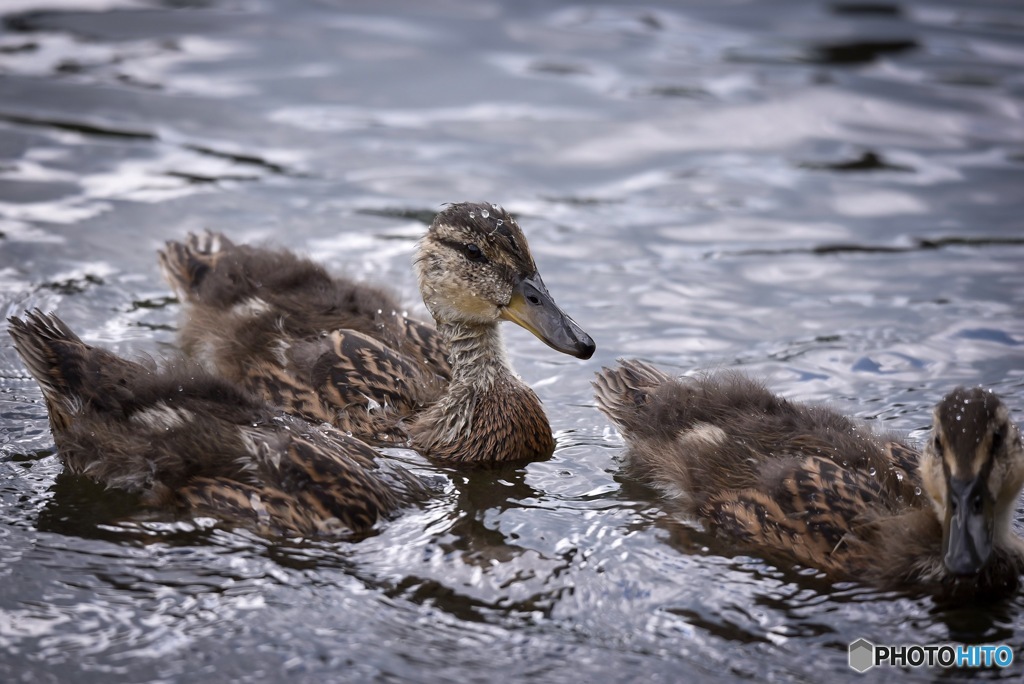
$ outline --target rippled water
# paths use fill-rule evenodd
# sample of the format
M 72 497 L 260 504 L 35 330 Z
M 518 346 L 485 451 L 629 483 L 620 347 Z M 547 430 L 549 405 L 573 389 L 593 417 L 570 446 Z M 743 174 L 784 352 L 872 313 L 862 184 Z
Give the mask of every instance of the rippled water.
M 544 400 L 561 445 L 552 459 L 526 466 L 465 474 L 400 453 L 415 469 L 448 482 L 444 493 L 357 543 L 274 542 L 212 524 L 137 520 L 127 499 L 61 473 L 38 390 L 0 334 L 0 680 L 14 681 L 575 681 L 865 680 L 846 666 L 848 642 L 1005 642 L 1018 653 L 1013 668 L 984 675 L 1015 680 L 1024 673 L 1024 597 L 995 606 L 950 610 L 923 598 L 875 591 L 733 554 L 728 544 L 669 517 L 652 493 L 619 477 L 621 440 L 594 409 L 589 384 L 594 370 L 626 354 L 678 368 L 743 367 L 791 398 L 830 401 L 844 411 L 921 437 L 934 402 L 958 382 L 993 387 L 1024 417 L 1024 8 L 1009 2 L 669 2 L 653 5 L 456 0 L 432 3 L 323 0 L 5 0 L 0 14 L 0 314 L 53 308 L 89 340 L 128 354 L 172 355 L 179 306 L 159 277 L 154 255 L 162 241 L 210 226 L 241 240 L 272 240 L 308 252 L 338 270 L 391 283 L 414 310 L 422 312 L 409 267 L 414 241 L 440 203 L 467 199 L 501 202 L 520 217 L 545 280 L 558 301 L 599 343 L 589 363 L 558 356 L 521 330 L 506 331 L 513 362 Z M 903 678 L 930 682 L 938 673 L 912 669 Z

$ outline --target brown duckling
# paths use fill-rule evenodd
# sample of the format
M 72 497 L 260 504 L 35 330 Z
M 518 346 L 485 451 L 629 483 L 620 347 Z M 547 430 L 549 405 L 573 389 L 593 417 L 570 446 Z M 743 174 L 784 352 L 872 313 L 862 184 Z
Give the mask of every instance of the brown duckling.
M 405 316 L 394 296 L 384 289 L 328 274 L 321 266 L 287 251 L 237 245 L 221 235 L 190 236 L 185 243 L 169 242 L 160 259 L 165 275 L 186 307 L 181 336 L 182 348 L 212 372 L 252 390 L 291 413 L 313 420 L 322 420 L 375 443 L 408 445 L 428 456 L 451 462 L 491 462 L 544 458 L 552 453 L 555 441 L 537 395 L 511 369 L 497 323 L 505 319 L 521 325 L 556 350 L 586 360 L 596 350 L 592 339 L 556 305 L 541 279 L 525 237 L 514 218 L 495 204 L 449 204 L 436 218 L 418 245 L 414 261 L 421 293 L 436 326 Z
M 145 506 L 172 508 L 195 515 L 211 515 L 274 535 L 333 536 L 364 532 L 402 506 L 427 495 L 427 488 L 409 472 L 377 460 L 375 449 L 327 425 L 315 426 L 285 413 L 232 384 L 188 364 L 157 370 L 83 343 L 57 316 L 36 311 L 8 319 L 16 350 L 42 389 L 58 454 L 67 469 L 111 487 L 139 494 Z
M 777 396 L 739 372 L 717 372 L 698 377 L 675 377 L 639 361 L 623 360 L 617 368 L 601 370 L 594 384 L 598 406 L 622 432 L 628 447 L 627 459 L 629 474 L 657 488 L 708 527 L 768 555 L 786 557 L 820 569 L 832 577 L 862 581 L 883 587 L 918 590 L 957 600 L 1009 596 L 1017 590 L 1024 567 L 1024 542 L 1013 532 L 1012 517 L 1024 480 L 1024 450 L 1018 429 L 998 396 L 977 388 L 952 390 L 937 406 L 930 440 L 919 454 L 892 435 L 878 434 L 826 407 L 802 405 Z

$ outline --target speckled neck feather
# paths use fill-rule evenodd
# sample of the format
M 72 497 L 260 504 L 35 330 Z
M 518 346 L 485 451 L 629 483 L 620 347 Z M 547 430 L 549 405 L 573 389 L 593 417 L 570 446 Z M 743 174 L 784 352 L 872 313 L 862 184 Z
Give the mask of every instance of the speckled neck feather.
M 452 380 L 446 393 L 409 428 L 414 447 L 421 452 L 440 459 L 462 462 L 508 461 L 543 458 L 552 454 L 554 443 L 549 424 L 535 393 L 515 375 L 509 363 L 497 324 L 475 324 L 438 322 L 438 329 L 450 350 Z
M 500 377 L 514 375 L 506 351 L 499 326 L 495 324 L 439 323 L 438 330 L 449 349 L 449 358 L 452 368 L 452 384 L 467 383 L 483 391 L 492 386 Z

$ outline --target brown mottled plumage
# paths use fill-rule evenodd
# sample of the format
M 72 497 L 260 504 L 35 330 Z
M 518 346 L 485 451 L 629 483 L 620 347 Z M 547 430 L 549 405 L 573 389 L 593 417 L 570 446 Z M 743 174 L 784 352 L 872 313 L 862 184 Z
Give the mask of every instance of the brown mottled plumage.
M 589 359 L 595 344 L 554 302 L 544 287 L 523 233 L 510 215 L 494 204 L 451 204 L 439 213 L 417 248 L 415 264 L 422 295 L 437 327 L 401 315 L 397 300 L 380 288 L 329 275 L 322 267 L 287 251 L 236 245 L 220 234 L 192 236 L 184 243 L 169 242 L 160 256 L 163 271 L 187 308 L 180 339 L 185 350 L 212 372 L 255 391 L 290 413 L 331 423 L 362 438 L 384 444 L 408 444 L 428 456 L 448 461 L 489 462 L 547 457 L 555 447 L 550 427 L 535 393 L 512 372 L 498 329 L 500 319 L 516 322 L 559 351 Z
M 194 514 L 210 514 L 270 534 L 312 536 L 364 532 L 408 502 L 424 497 L 428 491 L 411 473 L 378 461 L 373 448 L 328 426 L 314 426 L 268 405 L 248 392 L 190 365 L 156 370 L 83 343 L 57 316 L 36 311 L 8 319 L 16 350 L 42 389 L 59 455 L 69 471 L 82 474 L 108 486 L 141 494 L 146 505 L 173 507 Z
M 932 437 L 920 455 L 891 435 L 877 434 L 828 408 L 796 404 L 777 396 L 738 372 L 718 372 L 692 378 L 676 378 L 642 362 L 624 359 L 617 368 L 601 370 L 594 384 L 599 408 L 619 427 L 626 441 L 629 474 L 663 491 L 691 515 L 723 534 L 770 555 L 787 556 L 836 577 L 866 581 L 883 587 L 916 589 L 957 600 L 1010 595 L 1017 590 L 1024 563 L 1024 542 L 1012 532 L 1013 509 L 1024 482 L 1024 454 L 1018 430 L 999 398 L 980 389 L 955 389 L 937 406 Z

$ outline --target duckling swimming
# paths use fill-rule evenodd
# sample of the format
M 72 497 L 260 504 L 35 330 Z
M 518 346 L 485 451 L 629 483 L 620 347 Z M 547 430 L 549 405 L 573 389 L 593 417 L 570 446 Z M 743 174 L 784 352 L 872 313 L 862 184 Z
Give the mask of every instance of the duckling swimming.
M 169 242 L 159 256 L 164 273 L 187 309 L 180 338 L 184 349 L 212 372 L 253 391 L 292 414 L 324 421 L 377 444 L 407 444 L 429 457 L 452 462 L 491 462 L 544 458 L 552 453 L 555 441 L 537 395 L 511 369 L 497 323 L 508 319 L 528 330 L 556 350 L 585 360 L 595 352 L 594 342 L 554 301 L 543 283 L 524 235 L 513 217 L 496 205 L 463 203 L 449 205 L 439 213 L 418 245 L 414 261 L 421 293 L 436 326 L 402 315 L 397 299 L 385 289 L 330 275 L 321 267 L 288 251 L 236 245 L 221 235 L 190 236 L 186 243 Z
M 426 496 L 427 488 L 409 472 L 378 460 L 373 448 L 329 426 L 316 426 L 284 413 L 230 383 L 189 365 L 155 370 L 83 343 L 57 316 L 36 311 L 8 319 L 16 350 L 42 389 L 59 455 L 66 468 L 103 484 L 140 495 L 145 506 L 176 509 L 194 515 L 212 515 L 271 535 L 332 536 L 364 532 L 405 505 Z
M 718 372 L 694 378 L 675 378 L 641 361 L 623 360 L 618 367 L 602 369 L 594 383 L 598 406 L 622 432 L 628 447 L 627 457 L 629 474 L 661 490 L 687 513 L 719 532 L 772 556 L 779 555 L 825 571 L 831 577 L 869 582 L 885 588 L 909 588 L 959 600 L 981 597 L 995 598 L 1016 593 L 1024 566 L 1024 541 L 1012 531 L 1013 512 L 1024 481 L 1024 450 L 1018 429 L 998 396 L 977 388 L 952 390 L 936 407 L 931 437 L 919 455 L 892 435 L 874 433 L 830 409 L 786 401 L 740 373 Z

